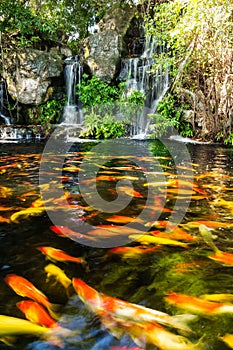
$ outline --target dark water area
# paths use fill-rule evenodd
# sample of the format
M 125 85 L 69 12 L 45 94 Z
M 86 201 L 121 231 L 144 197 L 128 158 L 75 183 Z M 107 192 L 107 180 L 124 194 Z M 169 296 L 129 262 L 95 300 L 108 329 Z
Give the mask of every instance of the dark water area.
M 233 311 L 211 313 L 212 309 L 189 309 L 195 303 L 188 299 L 186 305 L 180 306 L 165 299 L 172 293 L 198 297 L 208 302 L 202 295 L 218 295 L 218 302 L 233 307 L 233 260 L 218 261 L 220 251 L 233 254 L 233 189 L 232 185 L 233 163 L 233 149 L 220 145 L 184 144 L 173 141 L 124 141 L 115 140 L 101 148 L 97 142 L 74 143 L 62 149 L 46 149 L 46 142 L 10 144 L 0 144 L 0 279 L 0 324 L 2 315 L 27 319 L 15 304 L 29 298 L 16 293 L 6 282 L 6 275 L 13 274 L 24 277 L 46 295 L 51 303 L 59 305 L 59 325 L 73 332 L 61 332 L 55 337 L 21 335 L 6 340 L 0 328 L 0 349 L 44 350 L 61 349 L 99 350 L 156 349 L 169 349 L 168 345 L 147 340 L 135 332 L 138 322 L 121 318 L 111 311 L 111 327 L 100 314 L 102 305 L 96 305 L 92 308 L 82 300 L 71 283 L 66 289 L 56 275 L 49 276 L 45 266 L 52 264 L 60 268 L 71 281 L 74 277 L 80 279 L 100 293 L 171 315 L 192 314 L 198 316 L 187 324 L 193 332 L 186 334 L 176 329 L 162 325 L 166 330 L 167 341 L 170 334 L 181 335 L 187 340 L 187 347 L 180 343 L 174 349 L 226 350 L 233 346 L 233 340 L 227 347 L 225 335 L 232 334 Z M 60 249 L 74 257 L 81 257 L 85 262 L 51 260 L 37 248 L 45 246 Z M 200 233 L 200 224 L 207 228 L 217 250 Z M 143 321 L 139 329 L 147 331 L 147 323 Z M 157 241 L 151 241 L 150 237 L 156 237 Z M 63 236 L 57 232 L 63 229 Z

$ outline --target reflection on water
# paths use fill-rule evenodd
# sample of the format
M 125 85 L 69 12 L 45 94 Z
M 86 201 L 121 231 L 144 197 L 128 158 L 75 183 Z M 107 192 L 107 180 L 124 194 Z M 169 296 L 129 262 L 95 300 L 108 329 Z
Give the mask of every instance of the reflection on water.
M 27 298 L 19 295 L 6 284 L 5 277 L 10 274 L 22 276 L 33 283 L 53 303 L 59 305 L 59 324 L 74 333 L 60 334 L 55 341 L 35 336 L 21 336 L 14 339 L 7 339 L 15 349 L 45 349 L 124 350 L 136 347 L 129 322 L 118 319 L 113 314 L 114 327 L 108 327 L 105 319 L 89 308 L 79 297 L 72 286 L 65 288 L 55 274 L 48 278 L 45 268 L 51 261 L 36 248 L 46 246 L 62 250 L 71 256 L 84 258 L 85 263 L 52 259 L 52 263 L 61 269 L 70 280 L 77 277 L 99 292 L 172 315 L 191 312 L 166 301 L 166 296 L 172 292 L 200 297 L 205 294 L 233 294 L 233 284 L 232 267 L 212 259 L 213 250 L 199 234 L 200 222 L 210 228 L 214 243 L 221 251 L 233 253 L 232 219 L 233 215 L 232 165 L 233 151 L 225 147 L 213 145 L 187 145 L 191 162 L 182 165 L 182 150 L 178 148 L 176 142 L 169 141 L 169 150 L 159 141 L 137 141 L 147 149 L 147 156 L 138 154 L 115 159 L 107 159 L 101 165 L 91 152 L 93 143 L 74 144 L 66 155 L 61 178 L 54 178 L 53 170 L 60 166 L 64 155 L 54 155 L 47 174 L 40 174 L 52 180 L 43 186 L 49 193 L 45 208 L 57 215 L 60 220 L 54 224 L 43 206 L 39 186 L 39 167 L 44 144 L 1 144 L 0 175 L 1 179 L 0 188 L 1 203 L 0 208 L 0 261 L 1 265 L 0 314 L 22 318 L 26 318 L 15 304 Z M 198 319 L 188 323 L 193 332 L 186 337 L 195 344 L 201 337 L 206 350 L 223 350 L 228 348 L 220 337 L 232 332 L 232 314 L 207 315 L 199 314 Z M 79 187 L 80 166 L 87 155 L 98 168 L 97 179 L 88 179 L 88 188 L 91 194 L 97 190 L 100 196 L 111 205 L 121 190 L 128 199 L 126 207 L 118 212 L 104 213 L 85 202 Z M 77 231 L 86 222 L 92 228 L 78 235 Z M 54 198 L 55 188 L 62 188 L 63 198 Z M 185 212 L 179 225 L 175 225 L 176 213 Z M 133 234 L 132 238 L 125 247 L 120 238 Z M 156 349 L 155 344 L 139 345 L 144 349 Z M 180 334 L 177 330 L 168 327 L 169 333 Z M 4 338 L 0 348 L 8 348 Z M 103 248 L 94 247 L 101 240 Z M 114 242 L 112 248 L 105 242 Z M 152 188 L 153 198 L 148 200 Z M 175 160 L 176 149 L 180 153 Z M 63 205 L 69 202 L 69 210 Z M 128 229 L 133 220 L 135 226 Z M 147 174 L 153 173 L 153 179 Z

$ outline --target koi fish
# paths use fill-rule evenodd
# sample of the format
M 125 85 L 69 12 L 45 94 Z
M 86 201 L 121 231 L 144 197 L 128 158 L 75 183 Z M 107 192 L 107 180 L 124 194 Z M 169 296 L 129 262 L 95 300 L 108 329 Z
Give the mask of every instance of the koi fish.
M 230 209 L 230 210 L 233 214 L 233 201 L 228 201 L 221 198 L 219 198 L 212 202 L 213 204 L 220 207 L 224 207 L 228 209 Z
M 41 305 L 34 301 L 30 300 L 23 300 L 25 301 L 18 302 L 16 305 L 22 313 L 24 313 L 27 319 L 32 322 L 48 328 L 55 328 L 60 327 L 58 323 L 49 315 L 42 305 Z
M 184 273 L 193 269 L 195 269 L 207 264 L 207 262 L 203 260 L 204 261 L 195 261 L 180 263 L 175 264 L 173 267 L 175 269 L 176 273 Z
M 40 336 L 44 334 L 47 334 L 50 330 L 50 328 L 49 328 L 35 324 L 27 320 L 22 319 L 14 317 L 2 315 L 0 315 L 0 337 L 10 336 L 15 335 L 24 335 Z
M 11 188 L 3 186 L 0 186 L 0 198 L 6 198 L 12 195 L 13 192 Z
M 97 314 L 100 318 L 107 315 L 114 317 L 118 320 L 128 321 L 133 320 L 135 323 L 140 322 L 156 322 L 181 330 L 189 332 L 191 331 L 186 323 L 196 318 L 194 315 L 183 315 L 171 316 L 165 313 L 139 305 L 130 303 L 126 301 L 116 298 L 108 296 L 98 292 L 83 281 L 77 278 L 73 278 L 72 281 L 73 286 L 79 297 L 90 309 L 93 312 Z
M 134 258 L 138 258 L 138 256 L 151 253 L 158 249 L 159 247 L 160 246 L 155 246 L 151 248 L 146 248 L 139 246 L 137 247 L 116 247 L 109 250 L 108 253 L 112 254 L 116 254 L 121 255 L 123 259 Z
M 29 216 L 38 215 L 42 214 L 45 210 L 45 209 L 40 207 L 34 208 L 30 208 L 24 209 L 17 212 L 11 215 L 10 220 L 13 222 L 17 223 L 19 222 L 18 220 L 19 218 L 22 219 L 28 218 Z
M 45 294 L 44 294 L 39 290 L 29 281 L 23 277 L 14 274 L 10 274 L 5 277 L 5 281 L 9 287 L 10 286 L 15 292 L 15 293 L 23 297 L 27 297 L 35 301 L 36 301 L 44 306 L 48 309 L 52 309 L 52 305 Z
M 188 244 L 183 242 L 178 241 L 173 239 L 165 238 L 152 235 L 145 234 L 143 235 L 130 235 L 129 238 L 137 242 L 139 242 L 143 244 L 152 244 L 167 245 L 180 246 L 184 248 L 188 248 Z
M 71 281 L 66 275 L 63 270 L 60 269 L 60 268 L 53 264 L 48 264 L 45 268 L 45 272 L 47 273 L 47 277 L 48 279 L 52 276 L 54 276 L 56 280 L 62 284 L 66 289 L 71 285 Z
M 68 254 L 63 251 L 62 250 L 47 246 L 41 246 L 36 248 L 40 251 L 50 259 L 53 261 L 67 262 L 67 261 L 79 263 L 84 263 L 84 259 L 79 257 L 75 257 Z
M 233 334 L 226 334 L 223 336 L 218 338 L 221 340 L 229 347 L 233 349 Z
M 203 220 L 199 220 L 197 221 L 191 221 L 184 224 L 179 224 L 181 225 L 188 228 L 197 228 L 201 225 L 204 225 L 210 228 L 227 227 L 232 227 L 233 225 L 233 223 L 226 222 L 212 221 Z
M 84 234 L 72 230 L 65 226 L 50 226 L 50 228 L 52 231 L 60 236 L 63 236 L 72 239 L 88 239 L 92 239 L 85 235 L 82 235 Z
M 168 302 L 180 308 L 187 310 L 196 314 L 208 315 L 212 315 L 228 313 L 233 313 L 233 304 L 226 304 L 217 302 L 209 301 L 204 300 L 204 299 L 193 296 L 191 296 L 184 294 L 179 294 L 171 291 L 165 299 Z
M 141 223 L 145 222 L 141 219 L 136 217 L 137 218 L 131 217 L 120 215 L 115 215 L 105 220 L 115 223 L 126 224 L 132 221 L 141 222 Z
M 145 348 L 145 344 L 152 344 L 156 346 L 156 348 L 163 350 L 204 350 L 204 344 L 202 344 L 201 340 L 194 344 L 185 337 L 180 335 L 174 334 L 155 322 L 142 324 L 133 322 L 128 322 L 122 325 L 124 329 L 128 332 L 136 344 Z
M 132 188 L 127 186 L 118 186 L 118 190 L 123 192 L 129 196 L 132 197 L 140 198 L 144 198 L 144 196 L 140 193 Z
M 199 237 L 190 234 L 178 227 L 170 228 L 168 232 L 153 231 L 149 233 L 155 234 L 158 237 L 169 238 L 177 240 L 182 240 L 191 241 L 199 239 L 197 238 Z
M 233 301 L 233 294 L 203 294 L 205 295 L 201 295 L 201 298 L 205 300 L 221 302 L 226 302 Z
M 201 235 L 204 239 L 207 244 L 213 249 L 214 253 L 214 254 L 208 256 L 209 258 L 222 264 L 225 266 L 233 266 L 233 255 L 232 253 L 224 252 L 218 249 L 216 245 L 214 243 L 208 227 L 204 225 L 200 225 L 199 227 L 199 231 Z
M 144 350 L 141 348 L 135 347 L 131 348 L 127 348 L 126 346 L 121 347 L 115 346 L 113 346 L 109 349 L 112 350 Z

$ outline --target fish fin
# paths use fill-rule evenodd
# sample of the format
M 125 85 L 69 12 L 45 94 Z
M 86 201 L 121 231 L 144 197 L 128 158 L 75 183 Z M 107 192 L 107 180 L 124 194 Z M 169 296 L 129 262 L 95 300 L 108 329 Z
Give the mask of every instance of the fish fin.
M 56 346 L 64 349 L 64 338 L 73 337 L 81 333 L 79 332 L 81 331 L 77 330 L 74 331 L 64 327 L 57 327 L 55 328 L 51 328 L 47 333 L 42 336 L 42 339 L 46 340 L 49 343 Z
M 205 242 L 209 245 L 210 249 L 211 247 L 215 253 L 219 253 L 220 251 L 214 243 L 213 240 L 212 236 L 210 232 L 210 230 L 206 225 L 202 224 L 199 227 L 199 232 L 203 238 Z
M 69 298 L 75 294 L 75 291 L 72 284 L 70 284 L 66 289 L 66 294 L 68 298 Z
M 0 342 L 2 342 L 7 345 L 9 346 L 13 346 L 16 342 L 17 341 L 17 337 L 11 336 L 4 336 L 0 338 Z
M 62 306 L 63 305 L 57 304 L 49 304 L 51 305 L 47 308 L 49 313 L 54 320 L 58 321 L 61 317 L 61 311 L 60 313 Z
M 188 327 L 187 323 L 190 322 L 197 320 L 198 316 L 197 315 L 189 314 L 180 314 L 182 315 L 177 315 L 173 316 L 174 323 L 171 325 L 173 326 L 177 329 L 181 331 L 182 331 L 182 333 L 187 335 L 188 334 L 193 333 L 193 332 L 189 326 Z

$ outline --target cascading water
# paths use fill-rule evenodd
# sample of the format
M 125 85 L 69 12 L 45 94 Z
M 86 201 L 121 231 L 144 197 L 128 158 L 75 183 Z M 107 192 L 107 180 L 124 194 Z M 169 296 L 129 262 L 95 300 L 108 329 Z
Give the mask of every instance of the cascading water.
M 67 98 L 67 102 L 66 106 L 64 106 L 61 118 L 61 123 L 68 125 L 80 125 L 82 122 L 82 112 L 77 100 L 76 89 L 77 84 L 81 83 L 82 71 L 82 65 L 79 60 L 77 56 L 73 57 L 70 57 L 65 60 L 65 64 L 66 64 L 64 72 L 65 76 L 66 92 Z
M 3 82 L 0 82 L 0 117 L 4 120 L 4 124 L 7 125 L 11 125 L 10 119 L 6 114 L 6 110 L 4 106 L 5 104 L 5 82 L 1 81 Z
M 130 95 L 134 89 L 135 90 L 142 92 L 145 96 L 144 112 L 134 116 L 131 129 L 131 136 L 142 138 L 145 138 L 146 136 L 150 121 L 147 113 L 155 114 L 158 102 L 163 98 L 169 87 L 169 73 L 168 68 L 164 73 L 164 69 L 161 64 L 155 70 L 154 65 L 155 62 L 154 55 L 166 49 L 157 45 L 156 40 L 150 36 L 147 36 L 145 42 L 143 52 L 140 57 L 122 59 L 122 66 L 119 78 L 126 82 L 125 95 Z

